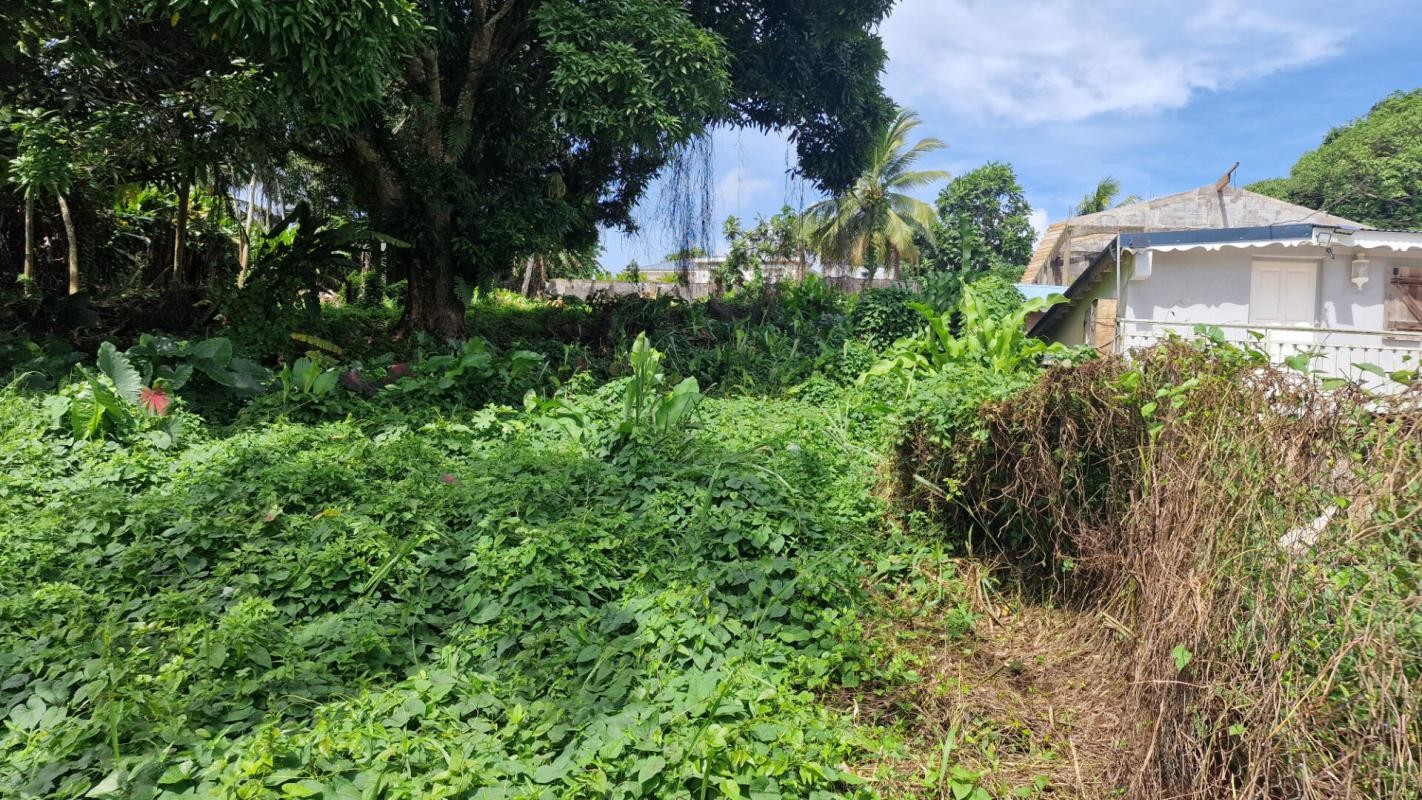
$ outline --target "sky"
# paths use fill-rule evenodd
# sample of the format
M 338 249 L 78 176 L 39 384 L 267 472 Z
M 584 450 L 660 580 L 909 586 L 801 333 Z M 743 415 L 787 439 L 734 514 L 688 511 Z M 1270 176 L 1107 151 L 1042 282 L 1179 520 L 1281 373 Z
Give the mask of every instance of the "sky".
M 1362 115 L 1389 92 L 1422 87 L 1422 4 L 1411 0 L 1354 0 L 1344 3 L 1309 0 L 1025 0 L 901 0 L 880 28 L 890 60 L 881 81 L 892 98 L 922 116 L 918 135 L 941 138 L 949 147 L 925 158 L 921 166 L 958 175 L 990 161 L 1010 162 L 1025 190 L 1038 229 L 1069 215 L 1070 207 L 1107 175 L 1120 181 L 1124 195 L 1156 197 L 1211 184 L 1238 160 L 1237 185 L 1285 174 L 1301 154 L 1317 146 L 1327 131 Z M 820 197 L 790 175 L 795 153 L 784 134 L 719 129 L 713 134 L 716 231 L 729 214 L 749 223 L 782 207 L 813 204 Z M 642 230 L 636 236 L 604 231 L 602 265 L 615 273 L 633 259 L 645 267 L 675 248 L 674 237 L 657 215 L 658 190 L 654 187 L 637 211 Z M 919 193 L 931 202 L 938 188 Z

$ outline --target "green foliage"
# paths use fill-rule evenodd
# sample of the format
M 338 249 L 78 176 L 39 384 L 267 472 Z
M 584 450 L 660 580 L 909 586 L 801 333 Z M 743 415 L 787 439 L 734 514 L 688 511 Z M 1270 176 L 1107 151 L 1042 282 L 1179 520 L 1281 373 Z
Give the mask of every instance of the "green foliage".
M 1119 202 L 1115 202 L 1121 190 L 1120 182 L 1112 177 L 1108 176 L 1100 180 L 1091 193 L 1087 194 L 1073 209 L 1072 216 L 1077 216 L 1102 212 L 1114 206 L 1127 205 L 1140 202 L 1140 198 L 1134 195 L 1128 196 Z
M 641 273 L 641 267 L 635 259 L 629 262 L 615 277 L 615 280 L 631 282 L 640 282 L 642 278 Z
M 909 289 L 890 287 L 890 288 L 864 290 L 857 298 L 850 319 L 855 335 L 877 347 L 886 347 L 901 338 L 915 335 L 923 326 L 923 317 L 910 306 L 918 299 Z
M 318 313 L 321 292 L 334 292 L 358 265 L 358 246 L 383 243 L 394 248 L 407 247 L 405 243 L 372 231 L 362 225 L 337 219 L 319 219 L 308 203 L 298 202 L 289 215 L 280 221 L 266 234 L 254 237 L 251 250 L 249 270 L 230 297 L 220 302 L 223 312 L 234 324 L 241 325 L 256 320 L 268 321 L 271 315 L 304 311 L 308 317 Z
M 317 361 L 304 355 L 291 364 L 283 366 L 276 376 L 281 389 L 281 397 L 283 405 L 288 405 L 300 397 L 319 400 L 331 394 L 338 384 L 339 370 L 335 368 L 322 368 Z
M 156 418 L 168 415 L 171 400 L 163 386 L 145 387 L 145 381 L 128 356 L 120 352 L 111 342 L 104 342 L 99 348 L 96 360 L 96 373 L 82 367 L 76 368 L 78 380 L 62 386 L 58 392 L 44 398 L 43 407 L 49 418 L 49 428 L 63 431 L 77 441 L 119 437 L 134 432 L 143 432 L 155 447 L 166 448 L 174 444 L 181 428 L 175 417 L 166 424 L 158 424 Z
M 654 437 L 663 438 L 680 430 L 688 424 L 702 398 L 696 377 L 688 377 L 681 381 L 665 397 L 658 397 L 658 392 L 665 382 L 665 376 L 660 370 L 662 354 L 651 348 L 645 334 L 639 334 L 630 352 L 631 374 L 623 391 L 623 420 L 618 429 L 620 434 L 628 437 L 643 429 Z
M 1006 313 L 996 314 L 974 286 L 964 286 L 960 308 L 961 324 L 955 329 L 953 312 L 939 312 L 921 303 L 910 304 L 926 324 L 919 336 L 899 339 L 882 360 L 866 373 L 866 378 L 883 375 L 899 376 L 911 385 L 917 376 L 938 372 L 949 365 L 972 364 L 1000 374 L 1014 374 L 1038 367 L 1046 357 L 1067 358 L 1077 354 L 1059 343 L 1050 344 L 1027 335 L 1025 321 L 1027 315 L 1063 301 L 1062 297 L 1038 298 L 1010 309 Z
M 940 192 L 937 201 L 937 218 L 930 230 L 930 246 L 924 271 L 949 271 L 968 281 L 975 275 L 988 273 L 1010 278 L 1017 277 L 1030 259 L 1036 235 L 1030 220 L 1031 209 L 1011 165 L 990 161 L 985 165 L 955 178 Z
M 71 371 L 72 367 L 81 361 L 82 357 L 69 342 L 57 339 L 48 339 L 42 342 L 37 342 L 29 338 L 0 334 L 0 383 L 8 385 L 12 382 L 35 388 L 50 388 Z
M 911 191 L 947 178 L 947 172 L 913 169 L 919 159 L 946 146 L 939 139 L 927 138 L 910 143 L 910 136 L 920 123 L 916 113 L 900 108 L 895 117 L 882 128 L 862 172 L 852 186 L 806 210 L 808 239 L 825 262 L 867 267 L 871 275 L 882 269 L 892 278 L 898 277 L 901 264 L 916 264 L 919 256 L 917 240 L 925 234 L 933 219 L 932 207 L 912 196 Z
M 704 401 L 693 449 L 663 449 L 648 439 L 611 458 L 567 435 L 548 407 L 521 413 L 497 406 L 456 419 L 422 415 L 307 426 L 276 422 L 197 436 L 166 452 L 141 447 L 74 450 L 61 465 L 32 433 L 45 424 L 39 403 L 8 392 L 0 397 L 0 543 L 0 676 L 7 688 L 8 725 L 0 736 L 0 788 L 18 796 L 334 796 L 373 791 L 409 797 L 500 792 L 518 796 L 868 796 L 843 765 L 860 744 L 846 720 L 825 710 L 812 691 L 856 684 L 870 673 L 855 613 L 867 554 L 880 551 L 867 450 L 846 450 L 829 432 L 843 425 L 815 407 L 787 400 Z M 571 398 L 594 424 L 615 427 L 627 411 L 619 397 L 603 392 Z M 673 426 L 682 400 L 643 391 L 643 424 Z M 657 368 L 650 349 L 638 347 L 637 366 L 649 381 Z
M 227 337 L 214 337 L 193 343 L 174 340 L 168 337 L 143 334 L 136 345 L 127 351 L 127 355 L 141 371 L 141 384 L 160 385 L 172 391 L 183 390 L 195 375 L 210 382 L 209 390 L 238 397 L 249 397 L 264 391 L 271 376 L 270 372 L 251 360 L 235 355 L 232 342 Z
M 1373 106 L 1366 116 L 1330 131 L 1318 148 L 1301 156 L 1286 179 L 1272 179 L 1252 184 L 1247 188 L 1311 208 L 1319 209 L 1369 226 L 1411 229 L 1422 226 L 1422 153 L 1422 90 L 1394 93 Z
M 967 287 L 972 291 L 978 309 L 976 313 L 982 316 L 991 318 L 1002 317 L 1016 313 L 1026 302 L 1025 297 L 1010 279 L 997 275 L 985 275 L 969 282 Z
M 663 262 L 679 263 L 705 257 L 709 255 L 704 248 L 697 246 L 690 246 L 671 251 L 663 256 Z

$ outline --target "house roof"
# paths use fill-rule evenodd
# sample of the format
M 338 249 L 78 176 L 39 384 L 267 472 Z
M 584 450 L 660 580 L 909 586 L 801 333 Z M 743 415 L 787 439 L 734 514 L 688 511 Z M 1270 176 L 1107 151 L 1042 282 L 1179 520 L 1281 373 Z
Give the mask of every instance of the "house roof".
M 1313 224 L 1362 228 L 1360 224 L 1347 219 L 1239 188 L 1229 187 L 1219 190 L 1212 184 L 1183 192 L 1071 218 L 1049 226 L 1023 274 L 1022 282 L 1040 282 L 1043 273 L 1064 241 L 1083 244 L 1079 251 L 1093 254 L 1110 244 L 1117 234 L 1162 231 L 1213 230 L 1294 224 Z
M 1158 251 L 1165 252 L 1192 250 L 1218 251 L 1222 249 L 1276 246 L 1331 245 L 1364 251 L 1378 249 L 1391 250 L 1397 252 L 1422 251 L 1422 231 L 1406 231 L 1365 228 L 1351 224 L 1315 224 L 1310 222 L 1233 228 L 1122 233 L 1117 235 L 1092 258 L 1088 266 L 1063 292 L 1068 301 L 1050 308 L 1032 324 L 1028 334 L 1037 335 L 1046 331 L 1095 286 L 1105 276 L 1107 267 L 1114 264 L 1117 242 L 1122 252 Z M 1325 242 L 1320 235 L 1325 233 L 1331 238 Z
M 1049 225 L 1033 254 L 1021 278 L 1019 283 L 1028 284 L 1036 283 L 1039 275 L 1054 251 L 1061 234 L 1068 223 L 1063 221 Z

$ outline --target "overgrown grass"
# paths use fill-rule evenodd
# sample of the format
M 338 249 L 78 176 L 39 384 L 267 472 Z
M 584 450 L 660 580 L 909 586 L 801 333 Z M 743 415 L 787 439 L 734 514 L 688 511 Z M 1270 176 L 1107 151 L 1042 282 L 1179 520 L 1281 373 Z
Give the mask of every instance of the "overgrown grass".
M 82 392 L 70 352 L 17 346 L 6 357 L 39 376 L 0 391 L 0 755 L 0 795 L 23 797 L 927 798 L 1072 797 L 1413 797 L 1418 789 L 1419 529 L 1422 431 L 1406 397 L 1387 408 L 1348 392 L 1323 393 L 1238 351 L 1167 347 L 1131 365 L 1111 360 L 1040 372 L 1041 345 L 1020 340 L 1020 319 L 937 312 L 929 335 L 885 345 L 910 324 L 897 294 L 876 295 L 855 315 L 851 301 L 813 286 L 698 305 L 635 299 L 580 304 L 534 303 L 503 293 L 475 296 L 471 342 L 389 341 L 390 309 L 330 310 L 319 327 L 264 332 L 273 388 L 255 399 L 224 395 L 221 381 L 172 390 L 165 418 L 128 404 L 88 439 L 54 412 Z M 1322 535 L 1281 545 L 1279 538 L 1331 509 Z M 662 353 L 659 362 L 639 345 L 640 371 L 627 358 L 639 331 Z M 129 351 L 144 375 L 180 363 Z M 91 387 L 115 380 L 102 369 L 82 375 Z
M 1422 427 L 1415 391 L 1385 401 L 1345 390 L 1325 392 L 1297 374 L 1267 367 L 1255 353 L 1177 343 L 1151 351 L 1132 364 L 1111 360 L 1054 372 L 1027 391 L 947 428 L 927 419 L 914 429 L 902 454 L 901 493 L 910 506 L 933 510 L 949 529 L 1000 559 L 1042 601 L 1066 605 L 1079 611 L 1080 636 L 1114 656 L 1099 663 L 1101 681 L 1126 672 L 1129 684 L 1115 701 L 1115 713 L 1127 722 L 1130 738 L 1108 767 L 1109 779 L 1130 797 L 1416 797 L 1422 790 L 1416 683 L 1422 675 L 1422 612 L 1415 606 L 1422 580 Z

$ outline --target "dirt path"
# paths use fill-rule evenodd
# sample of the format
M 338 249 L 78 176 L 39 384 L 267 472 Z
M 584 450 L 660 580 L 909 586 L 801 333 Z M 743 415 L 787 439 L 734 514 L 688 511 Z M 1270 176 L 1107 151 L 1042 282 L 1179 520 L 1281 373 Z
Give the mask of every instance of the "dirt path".
M 846 696 L 844 702 L 860 720 L 901 730 L 908 752 L 884 757 L 857 770 L 889 797 L 950 797 L 970 781 L 997 797 L 1105 798 L 1114 794 L 1113 770 L 1120 762 L 1120 749 L 1131 736 L 1118 711 L 1127 689 L 1128 667 L 1109 651 L 1113 634 L 1096 615 L 985 596 L 977 567 L 963 560 L 946 576 L 926 571 L 881 595 L 892 618 L 876 631 L 892 657 L 902 660 L 919 678 Z

